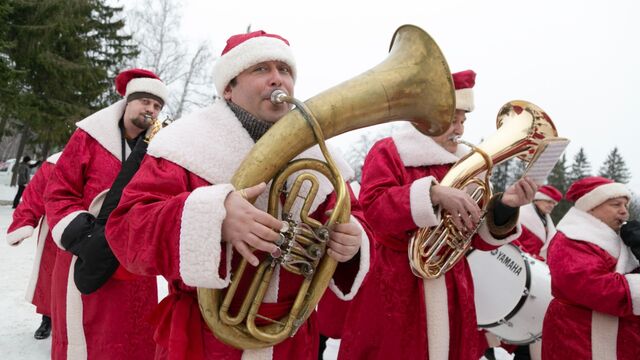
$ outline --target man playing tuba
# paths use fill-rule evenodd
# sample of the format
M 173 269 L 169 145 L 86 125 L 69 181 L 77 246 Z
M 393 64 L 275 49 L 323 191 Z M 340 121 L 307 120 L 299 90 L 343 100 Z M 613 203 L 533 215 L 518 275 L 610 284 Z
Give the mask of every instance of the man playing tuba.
M 274 346 L 253 350 L 237 349 L 218 340 L 205 325 L 198 306 L 196 287 L 224 289 L 230 285 L 231 269 L 236 269 L 242 257 L 250 264 L 245 272 L 253 273 L 260 260 L 281 250 L 275 245 L 284 222 L 265 212 L 266 185 L 262 183 L 246 189 L 235 189 L 230 183 L 231 178 L 245 156 L 272 125 L 289 112 L 290 108 L 286 103 L 274 104 L 269 97 L 276 90 L 281 90 L 292 96 L 297 73 L 294 58 L 287 40 L 277 35 L 257 31 L 230 37 L 214 69 L 215 83 L 218 94 L 223 96 L 211 105 L 174 123 L 153 139 L 139 171 L 125 190 L 122 200 L 107 223 L 107 238 L 116 255 L 127 269 L 135 273 L 164 276 L 170 284 L 170 294 L 160 304 L 153 317 L 158 358 L 209 359 L 243 359 L 247 358 L 274 359 L 313 359 L 317 357 L 318 341 L 317 321 L 314 314 L 299 327 L 295 335 Z M 355 295 L 368 269 L 368 241 L 359 222 L 352 218 L 351 222 L 337 225 L 330 233 L 328 255 L 340 262 L 330 287 L 340 298 L 349 299 Z M 260 310 L 260 315 L 273 319 L 282 318 L 294 300 L 301 280 L 299 276 L 277 267 Z M 321 184 L 309 214 L 323 223 L 336 202 L 332 187 Z M 344 161 L 336 161 L 345 180 L 352 176 L 352 171 Z M 352 214 L 359 219 L 363 218 L 355 197 L 351 194 Z M 237 294 L 246 293 L 247 284 L 241 282 Z M 296 140 L 282 138 L 284 146 Z M 235 301 L 231 306 L 231 313 L 238 309 Z M 246 199 L 255 199 L 256 208 Z
M 339 354 L 339 359 L 478 359 L 482 353 L 477 327 L 473 294 L 473 283 L 468 264 L 464 258 L 448 272 L 436 279 L 423 279 L 413 274 L 408 257 L 409 239 L 418 228 L 430 227 L 438 225 L 440 209 L 452 214 L 456 227 L 467 233 L 474 230 L 481 216 L 481 210 L 466 192 L 455 188 L 437 185 L 463 153 L 454 138 L 463 135 L 467 113 L 474 109 L 472 89 L 475 83 L 475 72 L 468 70 L 453 74 L 456 97 L 455 119 L 448 131 L 439 136 L 427 137 L 413 127 L 376 143 L 367 156 L 363 167 L 361 189 L 359 197 L 368 221 L 376 235 L 376 261 L 362 288 L 350 306 Z M 488 209 L 487 221 L 479 228 L 473 239 L 473 246 L 481 250 L 494 249 L 520 236 L 521 228 L 517 224 L 519 207 L 531 201 L 538 185 L 527 179 L 522 179 L 491 199 Z

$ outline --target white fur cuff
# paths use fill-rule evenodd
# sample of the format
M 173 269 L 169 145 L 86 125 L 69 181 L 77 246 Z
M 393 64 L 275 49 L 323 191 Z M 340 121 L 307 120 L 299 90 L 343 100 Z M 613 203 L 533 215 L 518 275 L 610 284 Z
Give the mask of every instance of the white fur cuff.
M 18 245 L 24 240 L 32 236 L 34 230 L 33 226 L 28 225 L 19 228 L 7 234 L 6 239 L 8 244 L 12 246 Z
M 229 184 L 222 184 L 200 187 L 193 191 L 187 198 L 184 205 L 181 222 L 179 250 L 180 262 L 180 274 L 185 284 L 196 287 L 217 288 L 223 288 L 228 285 L 230 278 L 231 255 L 230 251 L 231 247 L 227 245 L 227 265 L 225 278 L 220 278 L 219 273 L 221 254 L 221 235 L 222 223 L 226 215 L 224 204 L 227 195 L 235 189 Z
M 346 301 L 352 300 L 357 293 L 365 277 L 369 270 L 370 264 L 370 241 L 364 229 L 360 223 L 355 217 L 351 216 L 351 222 L 357 225 L 360 229 L 362 233 L 362 238 L 359 255 L 360 257 L 359 269 L 354 280 L 350 290 L 347 294 L 344 294 L 335 283 L 333 279 L 330 282 L 329 287 L 336 295 L 340 299 Z
M 482 239 L 486 243 L 493 246 L 501 246 L 511 242 L 511 241 L 515 240 L 521 236 L 522 232 L 522 227 L 519 222 L 516 226 L 516 232 L 513 234 L 506 237 L 507 238 L 499 239 L 495 238 L 490 232 L 485 220 L 480 227 L 477 233 Z
M 79 215 L 83 213 L 88 213 L 88 211 L 84 211 L 75 211 L 70 213 L 64 217 L 60 220 L 58 222 L 52 230 L 51 232 L 54 241 L 59 248 L 63 250 L 66 250 L 61 243 L 61 238 L 65 230 L 70 223 Z
M 625 277 L 627 280 L 629 286 L 632 303 L 633 309 L 633 314 L 640 317 L 640 274 L 626 274 Z
M 413 182 L 410 188 L 410 202 L 411 214 L 414 222 L 419 228 L 429 227 L 437 225 L 439 221 L 438 217 L 434 211 L 432 201 L 431 203 L 430 189 L 433 184 L 438 184 L 433 176 L 427 176 Z

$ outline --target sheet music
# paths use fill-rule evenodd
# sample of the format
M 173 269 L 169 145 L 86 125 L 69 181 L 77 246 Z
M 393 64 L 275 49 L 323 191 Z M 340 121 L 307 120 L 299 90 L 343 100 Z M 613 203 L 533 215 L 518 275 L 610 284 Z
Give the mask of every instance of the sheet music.
M 536 154 L 524 172 L 523 177 L 527 176 L 540 185 L 545 184 L 548 176 L 564 152 L 570 141 L 564 138 L 553 138 L 551 139 L 547 139 L 542 142 Z

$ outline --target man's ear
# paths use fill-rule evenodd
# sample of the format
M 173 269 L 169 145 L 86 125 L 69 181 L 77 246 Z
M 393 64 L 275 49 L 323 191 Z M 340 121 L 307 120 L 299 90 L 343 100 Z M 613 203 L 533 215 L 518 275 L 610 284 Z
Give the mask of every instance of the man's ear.
M 224 91 L 223 95 L 224 99 L 228 101 L 231 100 L 231 93 L 232 95 L 231 85 L 229 84 L 227 84 Z

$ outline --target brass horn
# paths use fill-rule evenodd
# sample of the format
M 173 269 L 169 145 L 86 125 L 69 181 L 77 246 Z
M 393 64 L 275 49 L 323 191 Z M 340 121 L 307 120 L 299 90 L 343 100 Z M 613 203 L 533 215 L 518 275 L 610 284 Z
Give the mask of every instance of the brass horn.
M 463 142 L 472 148 L 471 152 L 459 160 L 449 171 L 439 184 L 467 190 L 484 212 L 480 224 L 484 221 L 484 214 L 492 194 L 489 181 L 493 167 L 516 156 L 527 162 L 533 158 L 542 145 L 557 138 L 557 131 L 553 123 L 544 110 L 529 102 L 517 100 L 505 104 L 500 110 L 497 117 L 497 131 L 478 146 Z M 456 227 L 448 213 L 443 212 L 441 221 L 437 226 L 419 229 L 410 240 L 409 257 L 412 270 L 418 276 L 429 279 L 437 278 L 453 267 L 466 253 L 470 246 L 474 231 L 466 235 Z M 485 172 L 484 179 L 476 177 Z
M 202 315 L 215 336 L 223 342 L 240 349 L 252 349 L 272 346 L 293 335 L 313 311 L 329 283 L 337 264 L 325 252 L 328 230 L 336 223 L 349 222 L 350 210 L 349 196 L 344 181 L 324 148 L 324 140 L 348 131 L 395 120 L 408 119 L 428 135 L 438 135 L 447 130 L 453 117 L 455 97 L 449 68 L 438 46 L 426 32 L 416 26 L 404 25 L 395 32 L 387 59 L 375 67 L 302 103 L 284 94 L 274 94 L 275 100 L 296 103 L 296 108 L 283 117 L 257 142 L 234 175 L 231 182 L 239 190 L 274 178 L 270 191 L 268 213 L 287 221 L 291 226 L 280 233 L 285 240 L 279 245 L 283 254 L 277 258 L 268 255 L 255 270 L 243 259 L 237 268 L 233 269 L 231 283 L 227 289 L 214 289 L 198 288 L 198 299 Z M 301 286 L 288 314 L 279 319 L 266 319 L 258 311 L 274 269 L 278 265 L 285 270 L 301 276 Z M 303 169 L 312 169 L 329 178 L 336 190 L 337 204 L 326 225 L 307 217 L 317 183 L 316 177 L 307 172 L 296 179 L 279 214 L 277 209 L 282 187 L 289 175 Z M 297 191 L 305 180 L 312 184 L 300 215 L 301 223 L 294 222 L 289 212 Z M 316 143 L 320 146 L 328 162 L 306 159 L 288 162 L 300 153 Z M 230 314 L 229 309 L 241 279 L 252 276 L 249 289 L 242 299 L 234 300 L 241 305 L 236 314 Z M 270 324 L 263 326 L 256 325 L 256 317 Z

